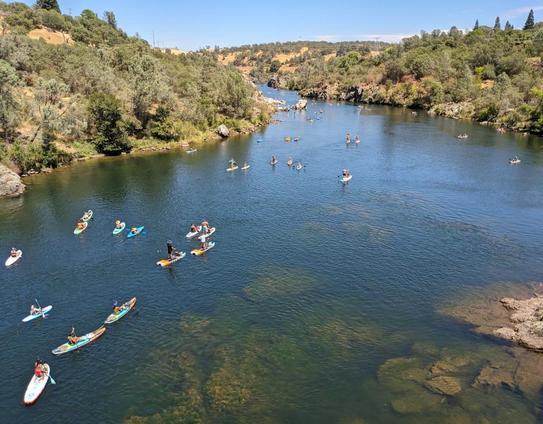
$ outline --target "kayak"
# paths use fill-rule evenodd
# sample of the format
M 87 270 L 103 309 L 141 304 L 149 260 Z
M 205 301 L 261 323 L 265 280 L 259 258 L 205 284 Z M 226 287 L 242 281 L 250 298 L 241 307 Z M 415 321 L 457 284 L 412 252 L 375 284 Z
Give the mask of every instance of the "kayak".
M 198 239 L 203 242 L 204 241 L 209 237 L 213 235 L 217 228 L 213 227 L 211 228 L 210 228 L 207 234 L 202 234 Z
M 350 181 L 352 179 L 352 175 L 347 175 L 349 176 L 343 177 L 341 178 L 341 182 L 345 183 Z
M 126 226 L 126 223 L 122 222 L 120 228 L 114 228 L 113 232 L 111 233 L 114 235 L 121 234 L 119 233 L 123 232 Z
M 22 251 L 17 249 L 16 256 L 11 256 L 11 255 L 6 259 L 5 264 L 6 267 L 9 267 L 16 263 L 22 256 Z
M 50 305 L 43 308 L 42 309 L 40 313 L 36 314 L 31 314 L 26 317 L 22 319 L 22 322 L 28 322 L 40 317 L 45 317 L 48 312 L 52 309 L 52 306 Z
M 196 256 L 200 256 L 204 254 L 215 246 L 215 243 L 213 242 L 209 242 L 208 245 L 206 249 L 198 248 L 191 251 L 191 254 Z
M 250 165 L 248 164 L 244 166 L 240 169 L 243 170 L 248 170 L 250 167 Z
M 137 227 L 137 231 L 136 233 L 132 233 L 131 231 L 128 233 L 127 238 L 131 238 L 136 236 L 140 234 L 144 229 L 145 227 L 143 226 Z
M 178 261 L 182 259 L 186 256 L 186 253 L 184 252 L 180 252 L 180 254 L 171 259 L 168 258 L 159 260 L 156 264 L 162 267 L 167 267 Z
M 85 213 L 82 217 L 81 220 L 85 222 L 90 221 L 88 220 L 92 219 L 93 215 L 93 211 L 91 210 L 88 211 L 89 213 L 87 217 L 85 217 Z
M 238 166 L 236 165 L 231 167 L 230 167 L 226 169 L 227 172 L 231 172 L 237 170 L 238 168 Z
M 193 148 L 188 150 L 187 149 L 186 153 L 190 154 L 198 152 L 196 151 L 198 150 Z
M 121 306 L 121 309 L 118 314 L 113 313 L 109 315 L 105 321 L 103 322 L 106 324 L 110 324 L 117 321 L 124 316 L 131 310 L 135 307 L 136 303 L 136 297 L 133 297 L 133 298 L 126 302 Z
M 274 166 L 278 163 L 277 159 L 276 161 L 272 161 L 269 163 L 273 166 Z
M 77 235 L 81 234 L 83 232 L 87 229 L 88 225 L 88 222 L 83 222 L 83 228 L 80 229 L 76 227 L 74 230 L 74 234 Z
M 50 368 L 48 364 L 43 364 L 44 371 L 41 377 L 39 377 L 34 374 L 28 385 L 26 390 L 24 396 L 23 400 L 25 405 L 31 405 L 35 403 L 38 399 L 44 390 L 49 379 L 50 375 Z
M 106 330 L 106 327 L 102 326 L 96 330 L 85 335 L 80 337 L 77 343 L 73 344 L 65 343 L 52 350 L 53 355 L 61 355 L 72 351 L 77 350 L 86 345 L 92 342 L 98 338 L 103 335 Z

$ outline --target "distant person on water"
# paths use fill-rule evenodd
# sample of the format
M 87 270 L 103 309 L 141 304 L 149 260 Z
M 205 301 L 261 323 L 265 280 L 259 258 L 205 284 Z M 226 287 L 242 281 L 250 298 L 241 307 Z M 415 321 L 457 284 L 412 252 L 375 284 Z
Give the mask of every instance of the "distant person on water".
M 89 210 L 90 211 L 86 211 L 83 216 L 84 219 L 88 219 L 91 215 L 91 211 Z
M 179 252 L 177 251 L 173 245 L 173 242 L 170 240 L 167 241 L 167 246 L 168 258 L 171 260 L 178 256 L 179 256 Z
M 138 230 L 136 227 L 132 227 L 130 231 L 131 234 L 137 234 Z
M 77 224 L 77 228 L 80 230 L 84 229 L 85 226 L 83 222 L 79 221 Z
M 190 232 L 194 233 L 198 232 L 198 229 L 196 225 L 192 224 L 190 228 Z
M 10 256 L 12 257 L 16 257 L 18 253 L 18 250 L 14 247 L 12 247 L 10 252 Z
M 122 228 L 122 224 L 120 220 L 116 220 L 115 225 L 117 229 L 118 229 Z
M 358 144 L 360 143 L 360 137 L 357 135 L 355 138 L 355 143 Z
M 115 315 L 119 314 L 122 309 L 119 305 L 117 300 L 113 304 L 113 312 Z
M 39 315 L 41 312 L 41 308 L 37 307 L 36 306 L 32 304 L 30 310 L 30 314 L 33 315 Z
M 346 135 L 346 142 L 349 143 L 350 143 L 351 139 L 351 136 L 349 132 L 347 132 Z

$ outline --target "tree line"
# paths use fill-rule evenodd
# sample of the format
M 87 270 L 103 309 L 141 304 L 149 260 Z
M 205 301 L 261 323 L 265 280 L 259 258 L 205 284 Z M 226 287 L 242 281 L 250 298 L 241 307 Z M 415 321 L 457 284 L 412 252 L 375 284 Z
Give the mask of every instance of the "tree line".
M 255 89 L 235 68 L 219 65 L 211 53 L 203 51 L 176 56 L 159 52 L 138 36 L 129 36 L 118 27 L 115 14 L 109 11 L 101 18 L 89 9 L 75 17 L 62 15 L 57 0 L 38 0 L 33 8 L 20 3 L 0 3 L 0 161 L 15 163 L 22 172 L 43 167 L 54 167 L 71 160 L 75 155 L 96 153 L 117 154 L 129 151 L 137 140 L 149 138 L 166 142 L 200 137 L 222 123 L 234 128 L 267 120 L 267 111 L 255 101 Z M 57 45 L 29 38 L 28 32 L 36 29 L 63 35 L 66 42 Z

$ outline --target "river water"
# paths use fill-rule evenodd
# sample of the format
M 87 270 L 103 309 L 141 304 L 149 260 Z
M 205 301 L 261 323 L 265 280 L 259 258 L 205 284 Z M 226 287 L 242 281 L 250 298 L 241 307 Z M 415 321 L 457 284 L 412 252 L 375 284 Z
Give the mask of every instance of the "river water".
M 498 133 L 490 128 L 389 107 L 310 102 L 307 112 L 277 114 L 278 121 L 259 133 L 206 147 L 191 155 L 179 151 L 90 161 L 27 180 L 29 186 L 24 198 L 0 201 L 0 250 L 6 258 L 13 244 L 24 251 L 23 259 L 11 269 L 0 268 L 0 344 L 3 383 L 0 387 L 0 421 L 7 423 L 54 422 L 105 423 L 131 422 L 328 423 L 537 422 L 537 397 L 496 387 L 477 389 L 471 386 L 481 363 L 466 368 L 460 379 L 463 391 L 449 398 L 432 393 L 418 378 L 403 375 L 402 363 L 418 363 L 418 370 L 428 370 L 433 361 L 453 357 L 483 359 L 507 347 L 476 335 L 438 312 L 443 303 L 468 291 L 482 290 L 497 282 L 541 281 L 542 260 L 543 156 L 540 138 Z M 123 300 L 138 297 L 138 306 L 94 344 L 58 358 L 49 352 L 64 341 L 73 324 L 80 335 L 97 328 L 110 312 L 113 300 Z M 165 253 L 165 242 L 171 238 L 179 249 L 189 252 L 193 244 L 183 238 L 191 223 L 205 218 L 217 227 L 215 248 L 204 257 L 188 256 L 169 270 L 154 265 Z M 36 405 L 26 409 L 20 403 L 37 355 L 49 362 L 57 385 L 48 387 Z M 34 299 L 54 307 L 47 319 L 25 324 L 20 323 Z M 145 225 L 146 233 L 133 239 L 110 234 L 117 217 L 131 226 Z M 72 235 L 75 220 L 88 208 L 94 209 L 94 219 L 81 237 Z M 229 158 L 252 164 L 248 172 L 226 173 Z M 342 167 L 351 169 L 353 180 L 344 187 L 337 179 Z M 303 171 L 290 170 L 285 163 L 290 156 L 306 165 Z M 346 145 L 344 141 L 346 130 L 362 138 L 360 145 Z M 295 93 L 265 90 L 268 94 L 296 102 Z M 507 159 L 518 154 L 523 164 L 511 167 Z M 281 161 L 274 169 L 268 163 L 273 154 Z M 284 143 L 284 136 L 300 137 L 299 142 Z M 457 141 L 456 134 L 469 133 L 469 140 Z

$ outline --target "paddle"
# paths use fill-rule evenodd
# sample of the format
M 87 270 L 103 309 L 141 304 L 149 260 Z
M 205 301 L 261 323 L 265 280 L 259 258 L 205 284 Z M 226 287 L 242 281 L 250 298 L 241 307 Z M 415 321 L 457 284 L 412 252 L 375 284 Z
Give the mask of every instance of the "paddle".
M 49 379 L 51 383 L 51 384 L 56 385 L 56 382 L 50 374 L 49 375 Z
M 39 309 L 41 310 L 39 311 L 43 311 L 41 307 L 41 306 L 37 300 L 38 299 L 35 299 L 36 303 L 37 304 Z M 41 313 L 41 314 L 44 320 L 45 318 L 46 320 L 46 314 L 42 312 Z

